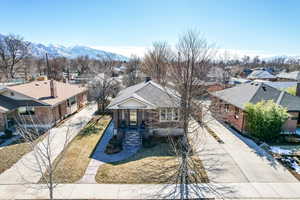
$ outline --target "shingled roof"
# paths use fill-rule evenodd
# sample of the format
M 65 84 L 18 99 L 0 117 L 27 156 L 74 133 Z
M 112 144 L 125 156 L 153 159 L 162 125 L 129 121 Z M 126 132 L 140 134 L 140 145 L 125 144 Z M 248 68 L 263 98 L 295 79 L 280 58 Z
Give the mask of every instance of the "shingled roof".
M 258 69 L 260 70 L 255 70 L 250 74 L 248 75 L 247 79 L 276 79 L 276 76 L 272 75 L 271 73 L 266 70 Z
M 222 100 L 239 108 L 244 109 L 246 103 L 251 103 L 255 104 L 263 100 L 272 100 L 276 103 L 284 107 L 289 111 L 300 111 L 300 97 L 295 96 L 291 95 L 284 91 L 279 90 L 264 83 L 259 83 L 251 82 L 253 83 L 242 84 L 235 87 L 230 88 L 223 90 L 211 93 L 214 96 Z
M 165 88 L 156 83 L 152 81 L 147 81 L 149 82 L 142 82 L 138 84 L 132 86 L 120 91 L 116 98 L 115 97 L 109 105 L 108 104 L 108 109 L 114 109 L 115 106 L 127 100 L 128 99 L 133 98 L 152 106 L 153 108 L 168 107 L 176 107 L 179 105 L 179 101 L 180 101 L 179 97 L 175 95 L 174 91 L 168 88 Z
M 276 76 L 279 78 L 293 80 L 300 81 L 300 71 L 294 71 L 292 72 L 287 73 L 285 72 L 280 73 Z

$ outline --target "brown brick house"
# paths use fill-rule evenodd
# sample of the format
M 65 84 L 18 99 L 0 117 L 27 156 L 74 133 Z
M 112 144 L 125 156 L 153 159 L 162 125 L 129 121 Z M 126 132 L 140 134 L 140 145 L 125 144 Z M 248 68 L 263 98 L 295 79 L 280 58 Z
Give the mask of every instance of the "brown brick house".
M 10 127 L 18 121 L 29 126 L 35 123 L 38 127 L 45 128 L 51 127 L 69 115 L 75 112 L 87 103 L 87 88 L 51 80 L 36 81 L 20 85 L 11 86 L 3 89 L 0 92 L 0 131 Z
M 179 135 L 183 133 L 182 125 L 180 118 L 179 104 L 180 100 L 172 90 L 165 88 L 150 80 L 145 81 L 120 91 L 116 98 L 114 98 L 107 108 L 113 112 L 114 129 L 116 133 L 123 128 L 138 129 L 141 127 L 146 127 L 150 134 L 162 136 L 173 135 Z
M 290 116 L 289 118 L 282 127 L 283 131 L 288 132 L 296 132 L 297 127 L 300 123 L 300 97 L 291 95 L 284 91 L 279 90 L 264 83 L 260 83 L 252 82 L 253 83 L 242 84 L 235 87 L 229 88 L 224 90 L 211 93 L 212 97 L 212 102 L 213 106 L 221 115 L 218 116 L 241 132 L 246 132 L 246 117 L 244 107 L 246 103 L 251 103 L 255 104 L 263 100 L 272 100 L 276 103 L 286 108 Z M 300 94 L 300 86 L 298 82 L 297 94 Z

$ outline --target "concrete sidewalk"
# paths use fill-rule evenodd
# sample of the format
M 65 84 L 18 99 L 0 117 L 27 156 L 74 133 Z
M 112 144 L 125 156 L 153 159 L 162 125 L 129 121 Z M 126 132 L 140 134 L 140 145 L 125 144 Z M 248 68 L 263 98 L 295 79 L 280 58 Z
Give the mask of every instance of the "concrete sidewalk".
M 94 104 L 88 106 L 82 110 L 78 113 L 77 113 L 58 127 L 52 128 L 49 135 L 41 142 L 36 145 L 43 145 L 43 143 L 47 141 L 48 137 L 52 138 L 51 139 L 52 161 L 62 152 L 67 137 L 70 142 L 87 123 L 92 117 L 97 108 L 98 107 Z M 0 184 L 14 184 L 33 183 L 37 183 L 40 179 L 42 175 L 37 168 L 35 154 L 31 151 L 25 155 L 16 163 L 9 169 L 0 174 Z
M 137 185 L 133 184 L 129 185 L 125 184 L 64 184 L 57 187 L 54 193 L 55 199 L 164 199 L 175 189 L 176 185 L 165 185 L 143 184 Z M 195 198 L 205 198 L 228 199 L 300 199 L 300 183 L 225 183 L 223 184 L 201 184 L 197 185 L 200 191 L 197 195 L 190 193 Z M 0 199 L 48 199 L 48 193 L 47 189 L 41 189 L 42 185 L 0 185 Z

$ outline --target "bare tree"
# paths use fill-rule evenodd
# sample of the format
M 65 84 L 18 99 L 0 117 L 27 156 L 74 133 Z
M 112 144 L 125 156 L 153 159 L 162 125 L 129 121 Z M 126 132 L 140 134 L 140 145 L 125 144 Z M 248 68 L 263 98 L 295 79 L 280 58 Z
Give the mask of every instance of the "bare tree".
M 25 167 L 29 168 L 34 173 L 40 174 L 41 180 L 44 184 L 42 186 L 38 185 L 38 187 L 43 187 L 45 185 L 49 192 L 49 199 L 54 199 L 54 191 L 58 184 L 54 182 L 54 174 L 65 154 L 68 144 L 70 140 L 68 126 L 67 128 L 67 132 L 65 133 L 65 137 L 61 151 L 59 155 L 55 156 L 57 152 L 57 147 L 54 143 L 55 133 L 50 128 L 45 134 L 47 134 L 44 140 L 38 143 L 37 137 L 38 139 L 44 131 L 38 128 L 39 120 L 30 115 L 25 117 L 19 115 L 17 123 L 17 130 L 24 142 L 28 143 L 32 152 L 34 156 L 34 160 L 27 160 L 26 163 L 23 163 Z M 25 180 L 25 181 L 31 184 L 35 184 L 30 180 Z
M 109 98 L 115 96 L 118 92 L 120 87 L 118 82 L 113 78 L 106 77 L 105 73 L 97 75 L 89 85 L 90 91 L 89 89 L 89 93 L 92 98 L 92 99 L 96 101 L 98 106 L 98 110 L 102 113 L 104 113 L 107 105 L 108 105 L 109 101 Z
M 166 83 L 167 74 L 167 70 L 170 63 L 171 56 L 171 52 L 170 48 L 167 43 L 168 42 L 154 42 L 153 45 L 152 49 L 148 50 L 144 57 L 141 70 L 157 82 L 163 85 Z
M 78 57 L 74 60 L 77 70 L 80 75 L 85 73 L 89 71 L 91 63 L 91 59 L 87 56 L 80 56 Z
M 123 81 L 124 85 L 129 86 L 131 86 L 140 82 L 141 81 L 141 77 L 140 75 L 141 71 L 140 70 L 141 60 L 137 56 L 133 55 L 128 62 L 126 66 L 127 67 L 126 71 L 126 75 L 123 77 Z
M 16 66 L 19 62 L 29 55 L 29 47 L 30 43 L 29 42 L 25 42 L 22 37 L 15 35 L 10 35 L 6 36 L 2 39 L 0 39 L 0 67 L 4 74 L 5 73 L 6 78 L 14 78 L 17 71 Z
M 207 94 L 207 90 L 205 89 L 205 85 L 197 85 L 196 88 L 194 83 L 198 80 L 206 80 L 205 73 L 198 73 L 210 70 L 209 69 L 211 60 L 214 55 L 214 51 L 211 45 L 209 45 L 205 39 L 201 37 L 197 31 L 189 31 L 180 37 L 177 47 L 178 54 L 177 59 L 173 61 L 170 69 L 170 73 L 172 77 L 172 82 L 175 89 L 180 97 L 180 114 L 183 130 L 183 135 L 179 141 L 173 146 L 180 163 L 175 175 L 173 177 L 177 180 L 173 181 L 179 186 L 179 192 L 176 186 L 173 192 L 174 193 L 178 192 L 180 196 L 180 199 L 190 199 L 193 195 L 200 196 L 201 190 L 197 185 L 197 184 L 202 182 L 201 178 L 197 172 L 197 160 L 195 160 L 195 156 L 197 149 L 193 148 L 194 144 L 190 139 L 191 135 L 193 135 L 202 134 L 194 131 L 196 130 L 191 130 L 191 119 L 196 117 L 202 127 L 206 121 L 202 118 L 204 111 L 207 107 L 203 99 L 197 99 L 199 96 L 199 90 L 201 91 L 201 95 Z

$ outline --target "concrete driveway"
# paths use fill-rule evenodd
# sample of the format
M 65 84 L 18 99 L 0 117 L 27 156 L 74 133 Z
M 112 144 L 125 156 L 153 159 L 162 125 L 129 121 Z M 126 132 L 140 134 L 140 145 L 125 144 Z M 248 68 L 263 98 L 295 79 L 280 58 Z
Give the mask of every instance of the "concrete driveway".
M 213 118 L 208 121 L 207 125 L 224 141 L 224 145 L 219 143 L 204 129 L 200 129 L 199 124 L 197 131 L 203 135 L 197 147 L 199 151 L 199 155 L 207 171 L 208 176 L 211 182 L 220 183 L 245 183 L 249 182 L 254 183 L 297 183 L 298 181 L 289 171 L 258 146 L 252 141 L 239 135 L 232 130 L 227 129 L 227 128 Z M 196 131 L 197 125 L 195 121 L 192 126 Z

